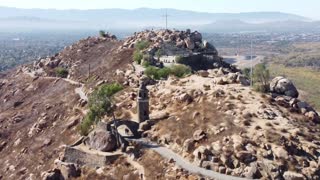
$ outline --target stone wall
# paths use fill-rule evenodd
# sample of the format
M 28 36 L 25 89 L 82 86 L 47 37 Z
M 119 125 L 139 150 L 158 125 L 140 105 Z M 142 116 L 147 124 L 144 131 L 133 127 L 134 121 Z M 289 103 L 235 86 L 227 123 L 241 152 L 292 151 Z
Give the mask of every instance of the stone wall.
M 118 159 L 121 155 L 122 154 L 116 154 L 107 156 L 95 154 L 88 153 L 72 147 L 69 147 L 67 146 L 63 155 L 62 161 L 65 162 L 77 164 L 81 166 L 98 167 L 102 167 L 106 165 L 111 164 Z

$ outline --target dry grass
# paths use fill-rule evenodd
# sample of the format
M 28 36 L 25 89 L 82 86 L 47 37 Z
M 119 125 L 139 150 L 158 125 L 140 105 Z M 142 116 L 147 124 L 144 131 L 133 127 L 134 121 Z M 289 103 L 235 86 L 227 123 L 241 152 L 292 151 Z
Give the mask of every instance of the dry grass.
M 122 157 L 112 164 L 112 166 L 105 167 L 102 174 L 98 174 L 95 169 L 85 167 L 82 169 L 82 173 L 81 177 L 77 178 L 74 179 L 77 180 L 85 180 L 90 179 L 99 180 L 103 180 L 107 179 L 110 180 L 114 180 L 123 179 L 123 176 L 126 175 L 130 174 L 130 179 L 133 180 L 139 180 L 139 176 L 132 173 L 136 170 L 124 159 L 126 158 Z
M 181 119 L 179 121 L 167 119 L 162 121 L 157 124 L 158 129 L 159 127 L 160 134 L 171 134 L 171 139 L 180 139 L 179 143 L 180 142 L 184 142 L 185 139 L 192 138 L 193 133 L 197 130 L 201 129 L 205 131 L 210 127 L 215 127 L 220 128 L 220 124 L 224 123 L 228 130 L 222 132 L 217 135 L 213 135 L 208 137 L 207 141 L 212 142 L 221 139 L 222 137 L 237 133 L 241 131 L 242 129 L 233 124 L 233 119 L 227 115 L 222 112 L 217 110 L 217 105 L 211 102 L 205 102 L 199 103 L 192 103 L 192 107 L 188 108 L 193 110 L 184 111 L 186 112 L 181 111 L 183 105 L 177 103 L 173 108 L 177 117 L 177 118 Z M 199 112 L 199 115 L 193 119 L 194 112 Z
M 144 153 L 139 162 L 144 168 L 145 166 L 145 175 L 146 179 L 162 180 L 167 179 L 169 178 L 165 177 L 166 173 L 165 171 L 167 166 L 161 156 L 155 152 L 150 150 L 144 150 Z

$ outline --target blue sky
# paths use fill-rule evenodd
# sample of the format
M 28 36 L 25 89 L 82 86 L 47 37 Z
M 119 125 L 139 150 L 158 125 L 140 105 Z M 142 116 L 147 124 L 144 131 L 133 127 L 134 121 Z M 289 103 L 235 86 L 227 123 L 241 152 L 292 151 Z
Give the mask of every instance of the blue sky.
M 316 19 L 320 19 L 320 0 L 0 0 L 0 6 L 4 6 L 24 8 L 43 8 L 66 9 L 92 9 L 115 8 L 133 9 L 142 7 L 159 8 L 170 8 L 208 12 L 230 12 L 235 13 L 239 12 L 268 11 L 278 11 L 297 14 Z

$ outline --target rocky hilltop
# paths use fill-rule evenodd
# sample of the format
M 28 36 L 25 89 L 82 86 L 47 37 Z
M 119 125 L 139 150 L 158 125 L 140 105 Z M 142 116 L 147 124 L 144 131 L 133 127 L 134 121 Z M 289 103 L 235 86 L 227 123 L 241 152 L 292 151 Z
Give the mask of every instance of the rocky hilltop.
M 52 57 L 40 58 L 32 64 L 19 67 L 0 76 L 0 170 L 0 179 L 180 179 L 287 179 L 320 179 L 320 134 L 319 115 L 310 105 L 299 98 L 299 92 L 291 81 L 283 77 L 276 77 L 270 83 L 267 93 L 256 92 L 249 85 L 249 81 L 239 70 L 223 61 L 214 46 L 203 40 L 200 32 L 163 30 L 139 32 L 123 41 L 117 40 L 115 36 L 91 37 L 78 42 Z M 111 98 L 112 104 L 103 110 L 114 112 L 104 114 L 97 123 L 89 126 L 89 133 L 81 137 L 80 132 L 81 125 L 92 115 L 92 99 L 96 98 L 97 90 L 108 91 L 109 85 L 116 82 L 119 89 Z M 172 74 L 165 78 L 158 80 L 144 74 L 146 68 L 133 61 L 136 52 L 143 54 L 142 61 L 148 61 L 157 71 L 168 67 L 191 66 L 192 72 L 179 77 Z M 169 62 L 171 56 L 187 58 L 177 62 L 173 59 Z
M 136 33 L 132 36 L 128 38 L 120 48 L 134 48 L 137 43 L 137 42 L 145 40 L 154 43 L 150 48 L 151 51 L 154 48 L 160 48 L 164 44 L 172 44 L 176 46 L 178 48 L 189 50 L 189 52 L 200 52 L 204 50 L 208 50 L 212 53 L 217 55 L 218 53 L 214 46 L 207 42 L 208 41 L 202 40 L 202 34 L 197 31 L 193 32 L 189 29 L 185 31 L 173 30 L 175 31 L 169 30 L 148 30 Z

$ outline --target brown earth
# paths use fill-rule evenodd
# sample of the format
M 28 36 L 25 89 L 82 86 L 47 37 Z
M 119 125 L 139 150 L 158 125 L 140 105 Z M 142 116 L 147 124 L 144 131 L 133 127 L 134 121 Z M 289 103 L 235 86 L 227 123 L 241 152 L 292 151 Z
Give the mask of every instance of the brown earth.
M 83 117 L 83 111 L 78 102 L 80 97 L 75 92 L 76 85 L 72 85 L 68 82 L 58 78 L 42 77 L 36 78 L 24 73 L 19 68 L 0 75 L 0 82 L 4 82 L 0 87 L 0 159 L 0 177 L 7 179 L 21 178 L 25 179 L 30 176 L 39 179 L 40 173 L 52 168 L 54 159 L 58 158 L 64 144 L 70 144 L 78 138 L 79 134 L 77 130 L 77 125 Z M 63 61 L 73 65 L 78 61 L 82 62 L 74 67 L 71 78 L 77 81 L 83 82 L 92 87 L 98 80 L 104 80 L 115 81 L 119 80 L 115 73 L 117 69 L 123 69 L 128 68 L 131 62 L 132 50 L 125 50 L 117 51 L 122 42 L 114 40 L 99 41 L 92 43 L 92 38 L 80 41 L 74 45 L 72 49 L 68 47 L 63 51 L 57 55 Z M 87 80 L 88 68 L 88 64 L 90 64 L 91 70 L 91 78 Z M 28 135 L 33 126 L 36 127 L 33 136 L 29 137 Z M 44 69 L 49 74 L 55 70 L 48 68 Z M 75 121 L 73 125 L 70 126 L 71 121 Z

